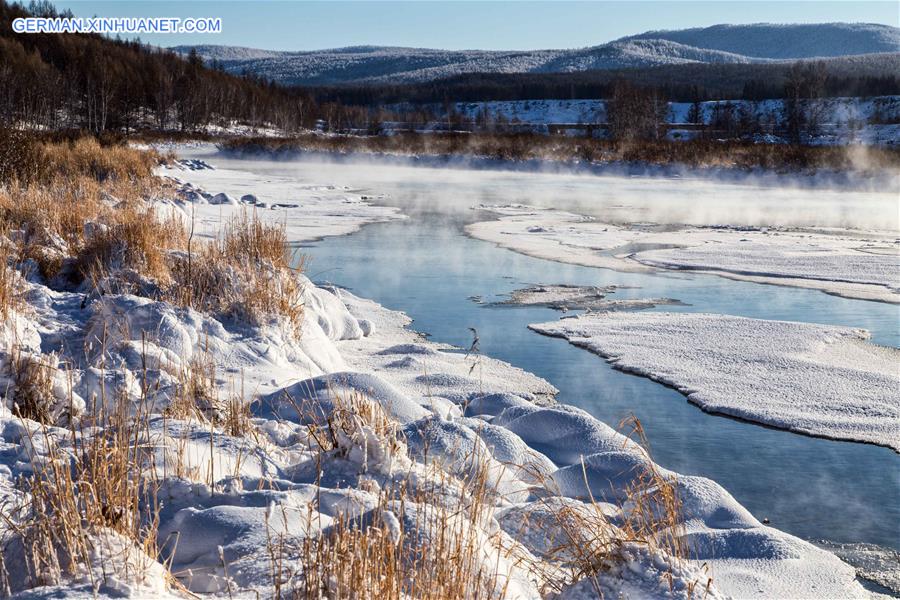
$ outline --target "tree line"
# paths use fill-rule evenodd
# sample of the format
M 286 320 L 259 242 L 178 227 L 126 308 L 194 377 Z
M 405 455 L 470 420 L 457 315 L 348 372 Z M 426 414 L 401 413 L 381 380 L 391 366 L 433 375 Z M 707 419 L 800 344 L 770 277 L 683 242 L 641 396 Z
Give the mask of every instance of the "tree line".
M 48 0 L 33 1 L 27 6 L 0 0 L 0 123 L 53 130 L 78 129 L 99 133 L 112 130 L 128 132 L 143 129 L 198 131 L 213 125 L 227 126 L 235 121 L 255 127 L 272 126 L 288 131 L 314 127 L 319 119 L 326 119 L 337 127 L 371 121 L 373 111 L 366 107 L 345 105 L 338 101 L 320 101 L 308 90 L 286 88 L 248 74 L 241 76 L 229 74 L 213 65 L 206 65 L 196 53 L 185 56 L 134 41 L 126 41 L 89 34 L 17 34 L 12 31 L 12 21 L 19 17 L 72 17 L 70 12 L 59 13 Z
M 655 88 L 672 101 L 681 102 L 716 100 L 757 100 L 781 98 L 793 63 L 777 64 L 703 64 L 699 63 L 637 69 L 586 71 L 567 73 L 471 73 L 428 82 L 404 84 L 348 84 L 332 86 L 308 86 L 304 88 L 321 101 L 367 106 L 398 104 L 439 104 L 447 102 L 474 102 L 548 99 L 559 100 L 592 99 L 610 99 L 617 81 L 626 80 L 638 86 Z M 828 97 L 846 96 L 850 97 L 900 95 L 900 61 L 890 56 L 873 56 L 865 59 L 856 57 L 823 61 L 825 72 L 823 92 Z
M 824 96 L 900 94 L 900 82 L 890 56 L 860 59 L 853 57 L 813 63 L 730 65 L 689 64 L 633 70 L 530 74 L 467 74 L 439 81 L 401 85 L 351 85 L 336 87 L 283 87 L 250 74 L 240 76 L 227 73 L 216 65 L 208 65 L 195 53 L 185 56 L 141 43 L 85 34 L 15 34 L 11 22 L 19 16 L 62 17 L 48 0 L 34 0 L 27 6 L 0 0 L 0 124 L 55 130 L 78 129 L 92 132 L 152 130 L 196 132 L 237 122 L 254 127 L 272 126 L 287 132 L 315 128 L 322 123 L 331 130 L 379 134 L 385 121 L 401 121 L 414 125 L 445 121 L 448 128 L 490 129 L 498 118 L 487 115 L 468 123 L 452 109 L 453 103 L 499 100 L 602 98 L 610 103 L 610 130 L 626 137 L 647 137 L 652 119 L 654 132 L 665 119 L 658 114 L 665 101 L 698 102 L 713 99 L 745 99 L 784 98 L 790 136 L 798 138 L 817 126 L 816 99 Z M 757 131 L 763 126 L 727 104 L 717 108 L 712 127 L 718 130 Z M 614 124 L 616 110 L 625 120 Z M 638 107 L 635 114 L 621 107 Z

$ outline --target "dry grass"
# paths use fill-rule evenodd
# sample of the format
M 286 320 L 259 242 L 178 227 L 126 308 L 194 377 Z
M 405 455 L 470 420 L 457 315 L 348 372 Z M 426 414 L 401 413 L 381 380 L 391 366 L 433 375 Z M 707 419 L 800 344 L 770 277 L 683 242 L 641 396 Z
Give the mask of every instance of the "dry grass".
M 102 429 L 73 431 L 68 442 L 46 429 L 28 429 L 28 448 L 46 448 L 40 455 L 32 450 L 33 475 L 19 481 L 19 487 L 28 494 L 26 503 L 12 511 L 3 510 L 8 529 L 4 545 L 7 556 L 11 550 L 24 564 L 25 572 L 15 574 L 24 579 L 11 582 L 3 566 L 7 593 L 11 588 L 25 589 L 40 585 L 56 585 L 70 578 L 91 578 L 95 576 L 89 565 L 106 550 L 103 546 L 104 532 L 113 532 L 144 553 L 131 551 L 111 559 L 111 564 L 103 566 L 105 573 L 128 577 L 120 568 L 139 578 L 142 569 L 155 562 L 157 554 L 156 538 L 158 505 L 154 494 L 159 484 L 144 474 L 152 452 L 146 442 L 146 416 L 128 417 L 130 407 L 123 396 L 109 414 L 104 411 L 105 402 L 94 407 L 93 420 Z M 135 558 L 141 556 L 148 564 L 135 564 Z
M 134 149 L 124 145 L 102 146 L 94 137 L 83 137 L 74 141 L 43 144 L 44 176 L 61 176 L 67 178 L 79 176 L 88 176 L 99 182 L 110 180 L 125 182 L 133 182 L 150 177 L 153 168 L 161 158 L 154 152 Z
M 503 598 L 505 594 L 503 582 L 494 565 L 485 561 L 482 538 L 476 525 L 456 507 L 447 507 L 437 503 L 407 503 L 388 500 L 386 494 L 375 510 L 367 514 L 367 524 L 341 515 L 319 536 L 306 537 L 300 551 L 300 573 L 293 586 L 280 597 L 303 598 L 375 598 L 398 599 L 404 598 L 435 599 Z M 395 513 L 408 508 L 414 511 L 413 522 L 400 521 Z
M 148 277 L 160 286 L 169 286 L 173 281 L 170 266 L 169 251 L 184 247 L 187 237 L 182 223 L 173 217 L 166 220 L 160 220 L 153 210 L 140 207 L 126 207 L 112 212 L 108 223 L 100 223 L 86 240 L 76 257 L 76 268 L 82 279 L 99 281 L 109 274 L 125 269 L 133 270 L 142 277 Z
M 221 394 L 216 377 L 216 365 L 211 355 L 205 347 L 202 351 L 196 351 L 186 367 L 181 368 L 175 394 L 171 398 L 164 412 L 167 417 L 184 420 L 205 422 L 217 427 L 227 436 L 258 438 L 258 432 L 252 422 L 250 403 L 245 400 L 246 395 L 242 390 L 229 394 Z
M 303 318 L 302 289 L 290 266 L 292 257 L 288 249 L 284 226 L 264 223 L 256 214 L 242 211 L 231 219 L 218 240 L 202 245 L 198 251 L 176 259 L 173 267 L 174 285 L 170 287 L 169 299 L 183 306 L 189 306 L 203 312 L 230 317 L 255 325 L 261 325 L 273 317 L 283 317 L 296 338 L 300 336 Z
M 600 598 L 603 593 L 602 581 L 610 569 L 626 560 L 625 554 L 629 545 L 637 545 L 664 557 L 669 567 L 668 578 L 671 586 L 674 570 L 690 558 L 690 549 L 683 540 L 685 532 L 681 501 L 679 497 L 677 480 L 673 477 L 664 476 L 651 458 L 647 441 L 640 421 L 633 416 L 622 422 L 621 426 L 630 428 L 630 433 L 639 443 L 644 459 L 632 475 L 632 483 L 620 492 L 622 498 L 616 511 L 622 515 L 614 524 L 603 507 L 590 492 L 585 471 L 585 486 L 588 491 L 588 502 L 556 508 L 549 524 L 539 519 L 527 524 L 531 527 L 551 527 L 559 532 L 559 538 L 551 540 L 552 546 L 545 558 L 562 569 L 544 569 L 543 574 L 546 586 L 550 591 L 559 592 L 572 583 L 587 579 Z M 688 595 L 693 597 L 695 586 L 709 586 L 712 580 L 692 582 Z M 559 495 L 551 481 L 544 483 L 552 497 Z
M 15 250 L 0 230 L 0 318 L 5 323 L 15 312 L 20 311 L 25 307 L 24 288 L 21 274 L 16 265 L 17 259 L 14 255 Z
M 501 564 L 510 560 L 504 535 L 483 532 L 493 510 L 489 469 L 483 456 L 471 456 L 472 467 L 464 477 L 455 476 L 432 459 L 416 477 L 401 474 L 413 467 L 399 425 L 389 417 L 382 406 L 355 392 L 346 396 L 332 395 L 333 410 L 309 429 L 321 453 L 333 453 L 362 462 L 365 473 L 369 462 L 390 462 L 401 468 L 385 470 L 399 475 L 383 487 L 367 488 L 367 480 L 361 480 L 360 487 L 377 493 L 376 507 L 359 519 L 340 514 L 320 533 L 290 544 L 281 536 L 273 536 L 267 527 L 274 596 L 280 598 L 412 598 L 433 599 L 504 598 L 508 584 Z M 313 529 L 316 511 L 310 504 L 308 518 Z
M 57 360 L 55 354 L 37 356 L 23 352 L 18 346 L 14 346 L 9 353 L 9 367 L 11 378 L 13 382 L 13 389 L 6 394 L 12 394 L 12 413 L 20 417 L 33 420 L 43 424 L 56 425 L 53 411 L 55 400 L 53 393 L 53 377 L 57 367 Z
M 155 153 L 119 146 L 103 146 L 91 137 L 59 142 L 43 142 L 17 134 L 0 137 L 0 157 L 26 151 L 38 153 L 40 161 L 8 162 L 0 188 L 0 227 L 16 233 L 18 261 L 33 259 L 44 278 L 62 286 L 90 284 L 101 293 L 138 292 L 216 315 L 260 326 L 273 317 L 284 317 L 294 335 L 299 337 L 303 316 L 300 285 L 291 271 L 292 258 L 283 226 L 266 224 L 253 213 L 241 212 L 226 224 L 220 237 L 213 243 L 196 244 L 178 218 L 161 219 L 145 201 L 158 196 L 166 185 L 152 175 L 152 167 L 162 159 Z M 4 287 L 0 279 L 0 307 L 12 305 L 11 285 Z
M 631 436 L 636 438 L 644 452 L 646 460 L 630 487 L 625 490 L 628 498 L 625 509 L 627 517 L 622 528 L 628 540 L 649 544 L 651 548 L 661 550 L 674 560 L 689 559 L 690 548 L 682 541 L 685 533 L 681 499 L 678 494 L 677 479 L 673 476 L 665 477 L 650 456 L 649 443 L 639 419 L 632 415 L 621 424 L 631 429 Z
M 67 258 L 86 253 L 79 261 L 79 272 L 83 277 L 98 266 L 92 263 L 89 269 L 85 263 L 114 260 L 119 252 L 128 261 L 158 274 L 162 272 L 160 254 L 183 238 L 182 227 L 169 222 L 160 227 L 142 205 L 144 200 L 159 193 L 162 183 L 152 176 L 152 168 L 160 159 L 155 153 L 119 146 L 102 146 L 91 137 L 68 142 L 43 142 L 17 134 L 0 138 L 0 152 L 23 153 L 37 158 L 0 165 L 0 223 L 9 230 L 20 232 L 20 257 L 35 260 L 42 274 L 49 279 L 59 272 Z M 103 239 L 103 228 L 122 243 L 116 244 Z M 98 225 L 90 229 L 96 236 L 87 235 L 87 223 Z
M 264 223 L 256 213 L 244 210 L 233 217 L 225 226 L 219 244 L 219 251 L 222 257 L 233 262 L 248 261 L 254 264 L 269 264 L 276 268 L 285 269 L 290 267 L 292 255 L 289 250 L 285 227 L 281 225 Z

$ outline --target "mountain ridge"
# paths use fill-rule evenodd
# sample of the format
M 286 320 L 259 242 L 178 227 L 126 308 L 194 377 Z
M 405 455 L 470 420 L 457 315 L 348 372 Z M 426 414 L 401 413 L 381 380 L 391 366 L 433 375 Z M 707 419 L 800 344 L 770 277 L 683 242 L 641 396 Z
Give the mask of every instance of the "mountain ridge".
M 640 68 L 693 63 L 726 64 L 769 63 L 796 60 L 900 52 L 900 28 L 867 23 L 785 24 L 760 23 L 749 25 L 716 25 L 704 28 L 652 31 L 621 38 L 600 45 L 571 49 L 508 50 L 453 50 L 365 45 L 310 51 L 278 51 L 239 47 L 206 45 L 173 47 L 173 51 L 185 54 L 193 49 L 206 60 L 215 61 L 227 71 L 234 73 L 249 72 L 287 85 L 329 85 L 347 83 L 418 83 L 470 73 L 543 73 Z

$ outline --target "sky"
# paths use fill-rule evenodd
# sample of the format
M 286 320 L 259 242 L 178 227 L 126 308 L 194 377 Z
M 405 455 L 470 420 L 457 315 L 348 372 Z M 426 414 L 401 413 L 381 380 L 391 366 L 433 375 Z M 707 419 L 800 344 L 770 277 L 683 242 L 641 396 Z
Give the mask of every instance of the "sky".
M 217 44 L 277 50 L 310 50 L 359 45 L 383 45 L 456 49 L 511 49 L 576 48 L 600 44 L 623 36 L 658 29 L 679 29 L 725 23 L 770 23 L 861 22 L 900 25 L 900 3 L 896 1 L 843 0 L 759 1 L 723 0 L 689 1 L 676 0 L 588 1 L 549 0 L 539 1 L 394 1 L 366 0 L 362 1 L 218 0 L 160 1 L 142 0 L 64 0 L 55 2 L 58 9 L 71 9 L 76 16 L 98 16 L 221 17 L 223 31 L 218 34 L 162 34 L 142 36 L 142 41 L 162 46 L 189 44 Z

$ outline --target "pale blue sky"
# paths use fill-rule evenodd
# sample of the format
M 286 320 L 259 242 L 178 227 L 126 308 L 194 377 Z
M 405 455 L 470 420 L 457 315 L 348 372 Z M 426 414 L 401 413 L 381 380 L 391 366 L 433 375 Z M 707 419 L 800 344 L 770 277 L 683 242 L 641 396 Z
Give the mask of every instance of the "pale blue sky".
M 458 49 L 511 49 L 570 48 L 596 45 L 616 38 L 653 29 L 676 29 L 724 23 L 778 22 L 785 23 L 846 21 L 900 25 L 900 1 L 741 1 L 737 0 L 697 1 L 665 0 L 625 1 L 580 1 L 555 0 L 534 2 L 507 1 L 455 1 L 386 2 L 377 0 L 312 2 L 283 0 L 236 1 L 224 0 L 153 1 L 149 0 L 65 0 L 54 3 L 61 9 L 69 8 L 78 16 L 111 16 L 222 17 L 224 30 L 219 34 L 142 36 L 143 41 L 165 46 L 208 43 L 282 50 L 308 50 L 367 44 Z

